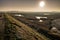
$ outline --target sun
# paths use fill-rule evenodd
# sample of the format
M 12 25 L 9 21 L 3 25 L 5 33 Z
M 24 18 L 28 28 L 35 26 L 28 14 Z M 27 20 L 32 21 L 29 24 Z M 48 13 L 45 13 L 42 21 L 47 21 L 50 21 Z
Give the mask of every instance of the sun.
M 46 2 L 43 1 L 39 2 L 39 6 L 42 7 L 46 6 L 45 5 L 45 3 Z

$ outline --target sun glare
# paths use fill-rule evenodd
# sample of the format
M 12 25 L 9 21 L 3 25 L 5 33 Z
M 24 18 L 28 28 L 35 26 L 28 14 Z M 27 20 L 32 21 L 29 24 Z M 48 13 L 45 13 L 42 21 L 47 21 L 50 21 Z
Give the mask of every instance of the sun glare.
M 45 2 L 43 1 L 42 0 L 39 4 L 40 7 L 44 7 L 45 6 Z

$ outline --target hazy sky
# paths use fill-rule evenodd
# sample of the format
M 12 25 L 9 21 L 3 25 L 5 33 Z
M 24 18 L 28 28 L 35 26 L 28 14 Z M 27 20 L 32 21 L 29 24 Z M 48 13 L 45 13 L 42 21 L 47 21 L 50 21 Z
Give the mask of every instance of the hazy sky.
M 35 12 L 46 11 L 60 11 L 60 0 L 0 0 L 0 11 L 31 11 Z M 45 5 L 42 9 L 39 5 L 39 2 L 42 1 L 46 2 L 45 3 Z

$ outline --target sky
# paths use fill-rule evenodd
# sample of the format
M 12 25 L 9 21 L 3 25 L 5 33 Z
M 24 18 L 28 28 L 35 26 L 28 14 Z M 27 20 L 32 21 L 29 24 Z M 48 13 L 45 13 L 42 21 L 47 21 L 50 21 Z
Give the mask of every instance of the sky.
M 48 12 L 53 11 L 60 12 L 60 0 L 4 0 L 0 0 L 0 11 L 18 11 L 31 12 L 43 12 L 47 11 Z M 45 3 L 45 5 L 42 9 L 39 5 L 39 3 L 42 1 L 46 2 Z

